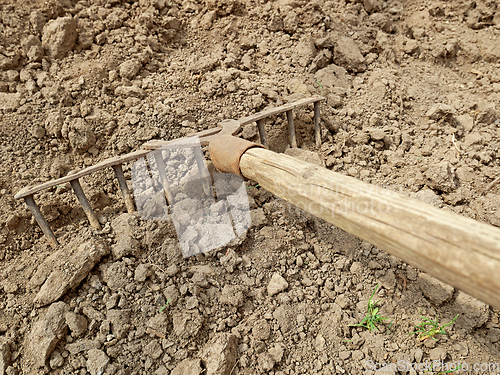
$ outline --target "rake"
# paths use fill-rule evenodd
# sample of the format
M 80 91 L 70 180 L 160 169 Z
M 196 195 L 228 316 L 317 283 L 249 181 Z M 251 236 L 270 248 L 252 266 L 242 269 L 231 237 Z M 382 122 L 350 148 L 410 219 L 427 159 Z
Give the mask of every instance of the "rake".
M 297 147 L 292 111 L 298 107 L 310 104 L 314 105 L 315 140 L 317 147 L 321 145 L 319 117 L 319 104 L 324 98 L 315 96 L 267 110 L 238 120 L 225 120 L 216 128 L 197 133 L 202 145 L 208 145 L 213 164 L 221 172 L 232 173 L 257 182 L 263 188 L 306 211 L 362 239 L 453 286 L 458 288 L 495 307 L 500 307 L 500 229 L 429 205 L 393 192 L 291 157 L 268 150 L 268 142 L 263 120 L 268 117 L 285 112 L 288 121 L 291 147 Z M 78 181 L 81 177 L 110 166 L 114 168 L 128 211 L 134 211 L 132 197 L 127 187 L 121 168 L 122 163 L 139 158 L 172 142 L 155 140 L 143 145 L 144 150 L 106 160 L 96 165 L 54 181 L 24 190 L 16 195 L 16 199 L 24 198 L 43 231 L 53 245 L 57 245 L 57 240 L 33 199 L 33 194 L 61 183 L 70 182 L 92 226 L 99 229 L 99 223 L 86 198 Z M 253 143 L 233 136 L 245 125 L 256 122 L 262 144 Z M 169 194 L 166 190 L 167 202 Z

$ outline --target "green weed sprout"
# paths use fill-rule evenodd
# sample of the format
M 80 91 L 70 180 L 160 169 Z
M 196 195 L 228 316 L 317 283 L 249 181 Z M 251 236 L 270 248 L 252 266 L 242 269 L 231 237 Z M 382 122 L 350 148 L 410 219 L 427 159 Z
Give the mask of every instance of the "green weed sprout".
M 375 330 L 379 330 L 375 323 L 380 323 L 390 318 L 382 317 L 379 313 L 379 308 L 377 305 L 380 301 L 373 302 L 372 300 L 374 295 L 378 289 L 380 284 L 377 284 L 376 288 L 372 293 L 368 302 L 367 310 L 367 314 L 364 318 L 360 323 L 351 325 L 351 326 L 356 327 L 362 327 L 367 328 L 371 332 Z
M 447 334 L 444 328 L 454 323 L 458 317 L 457 314 L 450 322 L 440 326 L 437 317 L 433 320 L 422 316 L 419 317 L 422 319 L 422 322 L 414 327 L 418 329 L 415 331 L 408 334 L 418 334 L 421 342 L 428 338 L 431 338 L 436 341 L 438 340 L 434 336 L 438 334 Z
M 160 313 L 168 306 L 170 301 L 171 301 L 171 298 L 169 298 L 166 303 L 159 311 Z
M 323 89 L 323 87 L 320 83 L 318 78 L 316 78 L 316 82 L 319 88 L 322 89 Z

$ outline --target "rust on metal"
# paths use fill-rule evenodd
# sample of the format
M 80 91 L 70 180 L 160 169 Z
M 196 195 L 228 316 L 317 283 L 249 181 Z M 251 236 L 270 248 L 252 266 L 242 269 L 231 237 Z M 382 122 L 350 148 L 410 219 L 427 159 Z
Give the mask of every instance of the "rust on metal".
M 262 145 L 239 138 L 236 138 L 229 135 L 221 135 L 210 142 L 209 147 L 210 155 L 215 168 L 221 172 L 236 174 L 242 177 L 244 177 L 241 173 L 239 165 L 241 156 L 249 149 L 255 147 L 266 148 Z
M 127 211 L 129 213 L 131 213 L 135 211 L 134 203 L 133 198 L 130 192 L 123 172 L 122 166 L 123 165 L 119 164 L 113 166 L 114 171 L 118 181 L 119 187 L 122 193 Z
M 100 230 L 101 228 L 99 221 L 96 214 L 92 209 L 88 200 L 84 193 L 82 188 L 78 179 L 73 179 L 70 183 L 89 221 L 92 227 L 96 229 Z
M 315 135 L 316 147 L 320 148 L 321 146 L 321 139 L 320 118 L 320 105 L 319 100 L 318 102 L 314 102 L 314 115 Z
M 290 142 L 290 146 L 293 148 L 297 148 L 296 134 L 295 129 L 293 115 L 293 111 L 289 109 L 286 113 L 289 129 Z
M 33 195 L 29 195 L 24 197 L 24 201 L 28 206 L 38 224 L 47 238 L 51 246 L 57 247 L 58 243 L 56 238 L 48 223 L 44 217 L 40 209 L 36 203 L 35 203 Z
M 265 128 L 264 119 L 258 119 L 257 122 L 258 129 L 261 142 L 262 145 L 264 145 L 264 147 L 269 148 L 267 136 Z

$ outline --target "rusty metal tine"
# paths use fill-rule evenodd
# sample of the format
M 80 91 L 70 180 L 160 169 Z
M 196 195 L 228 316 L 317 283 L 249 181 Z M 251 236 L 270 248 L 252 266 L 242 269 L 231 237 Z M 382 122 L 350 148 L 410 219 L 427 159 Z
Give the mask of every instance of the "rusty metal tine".
M 84 193 L 80 183 L 78 179 L 70 181 L 70 183 L 83 209 L 92 227 L 96 229 L 100 230 L 101 228 L 99 221 L 96 214 L 92 209 L 88 200 Z
M 133 198 L 128 188 L 128 187 L 123 171 L 122 166 L 123 165 L 120 164 L 112 166 L 116 175 L 120 189 L 122 193 L 128 213 L 131 213 L 135 211 L 134 202 L 133 203 Z
M 168 206 L 169 205 L 173 205 L 174 200 L 173 199 L 173 195 L 170 189 L 167 178 L 164 161 L 162 155 L 162 149 L 153 152 L 153 153 L 162 184 L 166 197 Z
M 314 115 L 315 135 L 316 145 L 319 149 L 321 146 L 321 140 L 320 119 L 320 103 L 318 102 L 314 102 Z
M 202 178 L 202 182 L 204 193 L 208 196 L 212 196 L 210 181 L 211 183 L 211 178 L 205 165 L 203 151 L 202 153 L 201 147 L 195 147 L 193 148 L 195 159 L 197 164 L 198 170 L 200 173 Z
M 289 128 L 290 140 L 290 144 L 292 148 L 297 148 L 297 144 L 296 137 L 294 122 L 293 117 L 293 111 L 291 110 L 289 110 L 285 112 L 287 117 Z
M 44 217 L 40 209 L 36 203 L 35 203 L 33 195 L 28 196 L 24 197 L 25 203 L 27 204 L 35 219 L 38 223 L 43 232 L 47 238 L 51 246 L 57 247 L 58 242 L 55 236 L 48 223 Z
M 257 122 L 258 129 L 261 142 L 261 144 L 265 146 L 267 148 L 269 148 L 267 136 L 265 128 L 264 119 L 258 119 Z

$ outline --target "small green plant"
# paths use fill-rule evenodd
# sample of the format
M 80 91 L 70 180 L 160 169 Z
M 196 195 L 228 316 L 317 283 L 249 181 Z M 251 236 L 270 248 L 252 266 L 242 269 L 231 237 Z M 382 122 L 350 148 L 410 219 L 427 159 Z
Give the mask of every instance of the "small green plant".
M 380 284 L 378 284 L 372 293 L 368 302 L 367 310 L 367 314 L 361 322 L 350 326 L 358 327 L 356 326 L 367 328 L 371 333 L 374 329 L 379 330 L 375 323 L 380 323 L 384 321 L 390 319 L 383 317 L 379 314 L 379 307 L 377 306 L 380 300 L 373 302 L 373 297 L 378 289 Z
M 319 88 L 322 89 L 323 89 L 323 87 L 320 83 L 318 78 L 316 78 L 316 82 Z
M 247 189 L 258 188 L 261 186 L 257 183 L 255 186 L 248 186 Z
M 161 313 L 169 304 L 171 300 L 171 298 L 169 298 L 166 303 L 159 311 Z
M 436 341 L 438 340 L 434 336 L 438 334 L 447 334 L 444 328 L 454 323 L 458 317 L 457 314 L 450 322 L 443 325 L 439 324 L 437 317 L 433 320 L 426 317 L 420 316 L 423 322 L 415 326 L 416 329 L 417 330 L 408 334 L 418 334 L 420 341 L 423 341 L 428 338 L 431 338 Z

